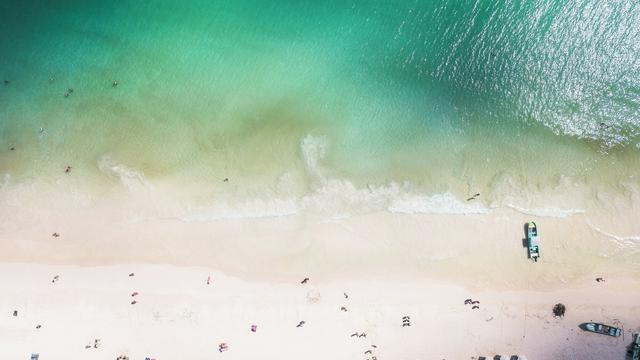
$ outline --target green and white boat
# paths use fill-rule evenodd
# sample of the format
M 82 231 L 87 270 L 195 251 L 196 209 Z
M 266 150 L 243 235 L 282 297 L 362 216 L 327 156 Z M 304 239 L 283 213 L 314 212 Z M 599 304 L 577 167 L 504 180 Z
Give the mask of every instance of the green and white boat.
M 539 241 L 537 229 L 535 222 L 531 221 L 527 224 L 527 238 L 528 254 L 530 258 L 536 262 L 540 256 L 539 249 Z

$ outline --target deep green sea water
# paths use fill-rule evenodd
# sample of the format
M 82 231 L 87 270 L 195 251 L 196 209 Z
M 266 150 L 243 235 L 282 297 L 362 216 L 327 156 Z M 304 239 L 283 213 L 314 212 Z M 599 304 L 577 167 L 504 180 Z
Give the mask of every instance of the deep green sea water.
M 636 1 L 438 1 L 49 1 L 1 2 L 0 7 L 0 77 L 11 82 L 0 86 L 0 173 L 5 191 L 20 185 L 75 187 L 93 191 L 136 191 L 140 188 L 190 188 L 180 201 L 223 205 L 226 212 L 240 202 L 244 210 L 261 200 L 247 216 L 291 213 L 304 210 L 346 213 L 389 209 L 400 212 L 475 212 L 493 206 L 572 208 L 585 205 L 574 197 L 594 197 L 602 188 L 623 194 L 637 190 L 640 173 L 640 4 Z M 61 182 L 68 164 L 78 183 Z M 477 191 L 482 194 L 478 205 L 463 200 Z M 566 193 L 579 188 L 567 203 Z M 544 201 L 532 200 L 538 192 Z

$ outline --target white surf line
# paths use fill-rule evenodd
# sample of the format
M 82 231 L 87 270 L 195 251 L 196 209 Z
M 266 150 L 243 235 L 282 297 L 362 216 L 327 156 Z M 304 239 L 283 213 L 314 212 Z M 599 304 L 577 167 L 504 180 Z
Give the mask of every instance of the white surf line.
M 640 235 L 621 236 L 607 232 L 601 229 L 592 223 L 588 219 L 586 222 L 592 229 L 600 234 L 616 241 L 619 245 L 627 247 L 633 247 L 640 246 Z
M 547 217 L 564 218 L 578 214 L 585 213 L 586 211 L 582 209 L 564 209 L 555 207 L 545 208 L 532 209 L 524 208 L 511 204 L 506 204 L 505 207 L 514 210 L 523 214 L 542 217 Z

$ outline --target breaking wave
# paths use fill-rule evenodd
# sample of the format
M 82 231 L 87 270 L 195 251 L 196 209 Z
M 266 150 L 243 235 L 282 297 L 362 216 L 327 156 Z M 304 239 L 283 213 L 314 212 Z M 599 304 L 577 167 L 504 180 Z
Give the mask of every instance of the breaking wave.
M 97 165 L 100 171 L 111 177 L 116 178 L 130 191 L 136 191 L 142 189 L 150 189 L 151 185 L 145 180 L 142 174 L 138 171 L 116 162 L 106 155 L 100 159 Z
M 204 209 L 179 218 L 184 221 L 204 221 L 226 219 L 279 217 L 300 214 L 310 214 L 333 218 L 343 218 L 361 214 L 385 211 L 397 214 L 441 214 L 470 215 L 485 214 L 495 209 L 508 208 L 526 214 L 538 216 L 562 218 L 585 212 L 579 209 L 543 208 L 529 209 L 513 205 L 487 207 L 480 202 L 469 203 L 460 199 L 450 192 L 431 194 L 423 194 L 409 182 L 393 182 L 383 185 L 368 185 L 361 187 L 346 179 L 329 178 L 325 175 L 322 164 L 329 148 L 326 138 L 308 135 L 300 141 L 300 150 L 310 181 L 310 190 L 306 195 L 294 196 L 286 194 L 289 177 L 283 176 L 277 188 L 283 189 L 274 196 L 267 198 L 256 198 L 229 204 L 211 203 Z M 128 171 L 124 177 L 128 182 L 133 176 Z

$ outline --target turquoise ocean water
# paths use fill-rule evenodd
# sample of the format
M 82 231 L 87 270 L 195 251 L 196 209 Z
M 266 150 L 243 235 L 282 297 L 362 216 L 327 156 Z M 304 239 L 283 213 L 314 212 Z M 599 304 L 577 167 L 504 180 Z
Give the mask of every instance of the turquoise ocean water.
M 174 195 L 179 202 L 213 210 L 204 215 L 270 216 L 309 210 L 336 214 L 386 210 L 401 212 L 483 212 L 485 208 L 499 206 L 570 209 L 583 207 L 604 190 L 625 195 L 638 189 L 640 170 L 640 4 L 634 1 L 326 1 L 195 1 L 89 1 L 1 2 L 0 13 L 0 76 L 10 82 L 0 86 L 0 169 L 4 192 L 23 186 L 73 189 L 101 194 L 107 191 L 130 193 L 142 188 L 183 189 L 184 194 Z M 60 182 L 69 164 L 76 183 Z M 477 202 L 465 202 L 467 196 L 482 193 Z

